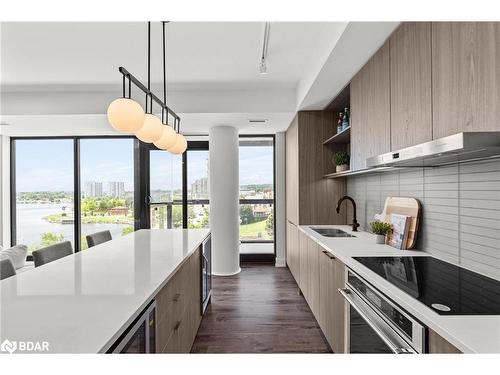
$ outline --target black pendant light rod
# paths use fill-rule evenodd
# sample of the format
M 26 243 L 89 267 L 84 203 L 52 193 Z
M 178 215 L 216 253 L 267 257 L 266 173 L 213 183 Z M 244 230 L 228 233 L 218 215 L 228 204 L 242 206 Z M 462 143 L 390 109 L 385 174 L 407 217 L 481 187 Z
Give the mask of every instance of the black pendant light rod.
M 164 75 L 164 97 L 163 101 L 159 98 L 151 91 L 150 72 L 151 68 L 150 57 L 151 53 L 150 36 L 151 29 L 150 22 L 148 22 L 148 74 L 147 87 L 129 71 L 123 67 L 119 67 L 119 71 L 123 76 L 123 94 L 125 94 L 125 79 L 129 79 L 129 99 L 131 95 L 131 85 L 132 83 L 138 88 L 146 94 L 146 112 L 148 112 L 148 106 L 151 114 L 153 101 L 157 103 L 162 108 L 162 117 L 164 110 L 167 114 L 167 119 L 169 113 L 174 119 L 174 129 L 176 124 L 180 123 L 180 117 L 171 109 L 166 104 L 166 72 L 165 49 L 165 22 L 163 22 L 163 53 Z
M 136 87 L 142 91 L 147 95 L 163 109 L 176 119 L 180 121 L 180 118 L 174 111 L 164 104 L 162 100 L 159 98 L 150 90 L 144 85 L 124 67 L 119 67 L 119 72 L 132 82 Z

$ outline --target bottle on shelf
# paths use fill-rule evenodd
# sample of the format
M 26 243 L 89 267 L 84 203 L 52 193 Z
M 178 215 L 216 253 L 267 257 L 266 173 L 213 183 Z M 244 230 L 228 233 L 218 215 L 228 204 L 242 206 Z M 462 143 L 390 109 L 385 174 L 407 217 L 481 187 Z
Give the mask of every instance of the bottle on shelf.
M 344 130 L 349 127 L 349 122 L 350 120 L 349 111 L 347 107 L 344 110 L 344 112 L 342 118 L 342 130 Z
M 339 117 L 337 125 L 337 134 L 341 132 L 342 132 L 343 128 L 343 113 L 341 112 L 339 112 Z

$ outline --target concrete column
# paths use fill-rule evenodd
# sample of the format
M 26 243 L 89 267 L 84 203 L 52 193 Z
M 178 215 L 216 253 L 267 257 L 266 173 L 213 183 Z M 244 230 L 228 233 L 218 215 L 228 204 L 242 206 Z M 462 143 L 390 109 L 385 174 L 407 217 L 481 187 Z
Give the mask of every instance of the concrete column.
M 286 267 L 286 188 L 286 177 L 285 173 L 286 161 L 286 136 L 285 132 L 277 132 L 275 138 L 275 205 L 275 215 L 274 220 L 275 224 L 276 260 L 275 265 L 278 267 Z
M 239 251 L 239 148 L 238 130 L 234 127 L 227 126 L 214 126 L 209 131 L 210 209 L 210 226 L 212 234 L 212 271 L 214 275 L 225 276 L 233 275 L 240 272 Z

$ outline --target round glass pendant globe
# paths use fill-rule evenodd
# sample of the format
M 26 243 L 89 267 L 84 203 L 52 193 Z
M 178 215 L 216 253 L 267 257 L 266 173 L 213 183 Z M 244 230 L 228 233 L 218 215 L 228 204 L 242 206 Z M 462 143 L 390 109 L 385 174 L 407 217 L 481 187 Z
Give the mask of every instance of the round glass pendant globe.
M 144 119 L 143 126 L 135 133 L 136 137 L 142 141 L 147 143 L 151 143 L 157 140 L 161 137 L 163 130 L 163 125 L 160 119 L 156 116 L 148 113 L 149 114 L 145 114 Z
M 187 148 L 187 142 L 185 138 L 182 134 L 177 134 L 176 137 L 177 138 L 176 143 L 172 147 L 168 149 L 169 152 L 173 154 L 182 154 Z
M 107 112 L 108 121 L 114 129 L 124 133 L 133 133 L 140 129 L 143 126 L 145 113 L 142 107 L 134 100 L 127 98 L 120 98 L 113 101 L 109 106 Z
M 153 142 L 156 147 L 163 150 L 167 150 L 175 145 L 175 144 L 177 140 L 177 134 L 173 128 L 167 125 L 165 125 L 161 128 L 163 128 L 161 137 L 157 140 Z

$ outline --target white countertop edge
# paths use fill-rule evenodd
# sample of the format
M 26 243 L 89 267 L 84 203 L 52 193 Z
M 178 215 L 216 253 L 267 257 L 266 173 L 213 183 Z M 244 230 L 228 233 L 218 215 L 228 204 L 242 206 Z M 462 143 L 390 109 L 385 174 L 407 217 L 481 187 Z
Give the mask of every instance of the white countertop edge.
M 156 296 L 158 293 L 169 281 L 178 271 L 190 257 L 192 255 L 196 252 L 201 245 L 211 234 L 209 229 L 206 236 L 196 245 L 191 249 L 177 266 L 167 277 L 141 305 L 129 319 L 123 323 L 123 324 L 120 328 L 106 343 L 98 352 L 98 354 L 105 353 L 110 349 L 125 331 L 129 328 L 132 323 L 147 306 Z
M 500 352 L 500 346 L 498 342 L 496 349 L 488 350 L 488 345 L 480 344 L 476 345 L 463 337 L 466 333 L 458 334 L 451 329 L 443 328 L 444 322 L 461 321 L 464 331 L 472 319 L 493 319 L 495 324 L 499 324 L 500 320 L 499 316 L 458 315 L 454 316 L 443 316 L 436 313 L 419 301 L 410 296 L 354 259 L 359 256 L 429 256 L 439 259 L 439 258 L 425 252 L 417 250 L 399 250 L 386 245 L 375 244 L 374 235 L 367 232 L 352 232 L 351 227 L 346 225 L 298 225 L 299 230 L 341 261 L 350 269 L 366 280 L 424 324 L 455 346 L 464 353 L 495 353 Z M 334 238 L 322 236 L 311 229 L 311 227 L 338 228 L 356 236 L 358 238 Z M 448 260 L 440 259 L 449 263 L 454 264 Z M 495 329 L 495 325 L 492 325 L 491 329 Z M 498 336 L 500 341 L 500 330 Z M 468 268 L 455 264 L 463 268 Z

